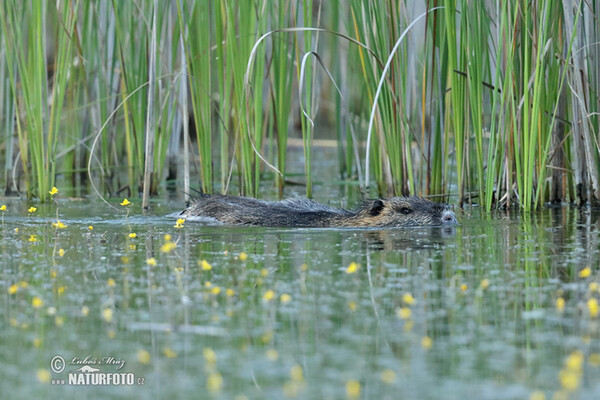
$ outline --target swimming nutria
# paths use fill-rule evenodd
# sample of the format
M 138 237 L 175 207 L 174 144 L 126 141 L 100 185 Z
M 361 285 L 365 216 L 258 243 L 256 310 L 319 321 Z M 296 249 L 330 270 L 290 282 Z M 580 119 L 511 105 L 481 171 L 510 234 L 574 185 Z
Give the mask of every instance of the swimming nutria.
M 395 197 L 387 199 L 378 199 L 365 201 L 362 206 L 354 210 L 348 210 L 335 208 L 306 199 L 290 199 L 277 202 L 259 200 L 254 198 L 220 195 L 203 195 L 199 197 L 185 210 L 179 215 L 189 220 L 210 218 L 226 224 L 280 227 L 377 227 L 426 226 L 457 224 L 455 213 L 445 205 L 440 204 L 418 197 Z

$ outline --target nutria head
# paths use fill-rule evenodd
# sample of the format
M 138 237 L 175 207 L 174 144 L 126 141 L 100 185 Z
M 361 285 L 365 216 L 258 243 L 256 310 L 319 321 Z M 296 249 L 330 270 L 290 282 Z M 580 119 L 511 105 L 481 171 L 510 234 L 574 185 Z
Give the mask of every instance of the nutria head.
M 457 224 L 457 219 L 453 211 L 449 209 L 447 205 L 432 202 L 422 198 L 414 196 L 408 197 L 395 197 L 387 199 L 377 199 L 368 201 L 364 203 L 357 216 L 357 221 L 360 226 L 377 227 L 412 226 L 431 226 L 452 225 Z

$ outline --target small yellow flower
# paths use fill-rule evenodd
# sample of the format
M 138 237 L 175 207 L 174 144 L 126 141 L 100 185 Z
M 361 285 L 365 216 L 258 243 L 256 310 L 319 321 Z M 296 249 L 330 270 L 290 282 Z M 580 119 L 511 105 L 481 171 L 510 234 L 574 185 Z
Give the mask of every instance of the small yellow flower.
M 119 204 L 123 206 L 128 206 L 132 203 L 126 198 L 123 200 L 124 201 Z
M 291 295 L 285 293 L 281 295 L 280 298 L 281 303 L 285 304 L 290 302 L 292 299 Z
M 28 287 L 28 283 L 25 281 L 20 281 L 19 284 L 20 287 L 24 289 Z
M 29 213 L 33 213 L 36 212 L 37 208 L 32 206 L 33 207 L 31 207 L 27 210 Z
M 211 392 L 213 392 L 220 391 L 223 383 L 223 379 L 221 375 L 217 372 L 212 372 L 208 375 L 207 380 L 207 389 Z
M 460 285 L 460 289 L 463 293 L 464 292 L 468 289 L 468 286 L 467 285 L 463 283 L 463 284 Z
M 390 369 L 385 369 L 381 374 L 381 379 L 384 383 L 389 384 L 393 384 L 396 380 L 396 372 Z
M 220 294 L 221 290 L 221 288 L 217 286 L 216 286 L 212 288 L 211 291 L 212 294 L 216 295 Z
M 239 255 L 239 260 L 243 262 L 245 262 L 246 261 L 248 257 L 247 253 L 243 252 L 242 251 Z
M 413 305 L 416 301 L 412 295 L 413 294 L 407 293 L 406 292 L 403 296 L 403 302 L 408 305 Z
M 580 351 L 573 351 L 567 358 L 565 361 L 565 367 L 570 370 L 577 371 L 582 371 L 583 367 L 584 360 L 584 356 L 582 352 Z
M 61 248 L 60 248 L 58 253 L 59 255 L 59 257 L 63 257 L 65 253 L 65 250 Z
M 89 231 L 92 231 L 94 229 L 92 225 L 89 225 L 88 228 Z
M 31 234 L 28 240 L 30 242 L 36 242 L 37 240 L 37 236 L 35 234 Z
M 226 295 L 229 297 L 233 297 L 235 294 L 235 290 L 234 290 L 230 288 L 229 288 L 227 289 L 226 290 Z
M 489 279 L 483 279 L 480 284 L 480 288 L 485 290 L 488 286 L 489 287 L 490 282 Z
M 530 396 L 529 400 L 545 400 L 546 398 L 544 392 L 540 391 L 541 390 L 537 390 L 533 392 L 532 392 Z
M 178 229 L 183 228 L 185 220 L 185 219 L 180 218 L 176 220 L 176 224 L 173 226 Z
M 170 348 L 169 347 L 165 347 L 163 350 L 163 354 L 168 358 L 173 358 L 177 357 L 177 353 Z
M 269 272 L 268 269 L 264 268 L 262 268 L 260 272 L 261 277 L 263 277 L 263 278 L 267 276 Z
M 296 364 L 291 367 L 290 372 L 290 378 L 295 382 L 303 382 L 304 380 L 302 367 L 300 365 Z
M 559 379 L 562 386 L 565 390 L 570 391 L 574 391 L 578 388 L 581 375 L 581 373 L 577 371 L 573 371 L 564 369 L 559 372 Z
M 51 376 L 50 372 L 48 370 L 44 369 L 38 369 L 36 374 L 37 378 L 40 383 L 46 383 L 50 382 Z
M 52 222 L 52 227 L 54 227 L 56 229 L 63 229 L 67 227 L 63 222 L 57 220 L 57 222 Z
M 409 319 L 411 316 L 411 309 L 407 307 L 401 307 L 396 311 L 398 318 L 403 319 Z
M 579 277 L 582 278 L 586 278 L 590 276 L 591 274 L 591 269 L 588 265 L 588 267 L 586 267 L 582 270 L 579 273 Z
M 7 210 L 7 209 L 6 205 L 2 205 L 1 207 L 0 205 L 0 211 L 4 211 L 3 212 Z
M 155 258 L 153 257 L 146 259 L 146 263 L 151 266 L 156 266 L 157 264 L 157 262 Z
M 110 287 L 114 287 L 115 285 L 115 280 L 113 278 L 109 278 L 107 281 L 108 286 Z
M 102 312 L 102 316 L 105 321 L 110 323 L 112 321 L 113 313 L 111 308 L 104 308 Z
M 168 242 L 172 240 L 172 236 L 169 234 L 165 234 L 164 237 L 164 241 L 167 242 Z
M 598 315 L 599 311 L 598 302 L 595 298 L 590 298 L 587 302 L 587 304 L 589 311 L 591 317 L 594 318 Z
M 361 386 L 359 382 L 355 380 L 350 380 L 346 382 L 346 393 L 347 397 L 352 398 L 359 398 L 361 393 Z
M 81 314 L 84 318 L 85 317 L 89 315 L 89 307 L 85 306 L 84 305 L 81 309 Z
M 424 336 L 421 340 L 421 344 L 423 348 L 427 350 L 431 349 L 433 342 L 433 341 L 430 337 L 426 336 Z
M 33 340 L 33 346 L 37 348 L 41 347 L 42 341 L 39 337 L 35 337 Z
M 11 294 L 15 294 L 18 290 L 18 285 L 16 284 L 11 285 L 8 289 L 8 293 Z
M 266 357 L 271 361 L 275 361 L 278 359 L 279 355 L 276 349 L 268 349 L 266 353 Z
M 175 249 L 177 247 L 175 243 L 170 241 L 168 241 L 162 246 L 161 247 L 161 252 L 165 253 L 169 253 Z
M 54 195 L 58 193 L 58 189 L 56 187 L 52 187 L 52 188 L 49 192 L 49 194 L 53 196 Z
M 146 365 L 150 363 L 151 356 L 149 352 L 147 350 L 143 349 L 139 349 L 137 353 L 137 358 L 140 363 Z
M 588 288 L 590 292 L 594 292 L 598 290 L 599 286 L 600 285 L 596 282 L 590 282 Z
M 275 297 L 275 293 L 274 291 L 269 289 L 270 290 L 267 290 L 263 296 L 263 299 L 266 301 L 270 301 Z
M 206 281 L 205 283 L 205 287 L 209 288 L 210 286 L 211 288 L 212 284 L 210 281 Z
M 217 361 L 217 356 L 213 349 L 206 346 L 203 350 L 203 355 L 207 364 L 211 365 L 215 365 Z
M 351 311 L 355 311 L 357 309 L 357 305 L 356 302 L 352 301 L 348 302 L 348 307 L 350 310 Z
M 203 271 L 208 271 L 212 269 L 212 267 L 210 263 L 209 263 L 204 259 L 200 261 L 198 261 L 198 265 L 200 266 Z
M 36 296 L 32 299 L 32 306 L 37 309 L 43 306 L 43 302 L 42 299 Z
M 360 265 L 355 262 L 351 262 L 345 271 L 348 274 L 352 274 L 357 272 L 360 267 Z
M 556 307 L 558 312 L 564 312 L 565 302 L 564 298 L 560 297 L 556 299 Z
M 133 232 L 132 232 L 128 234 L 129 238 L 136 238 L 137 236 L 137 234 Z

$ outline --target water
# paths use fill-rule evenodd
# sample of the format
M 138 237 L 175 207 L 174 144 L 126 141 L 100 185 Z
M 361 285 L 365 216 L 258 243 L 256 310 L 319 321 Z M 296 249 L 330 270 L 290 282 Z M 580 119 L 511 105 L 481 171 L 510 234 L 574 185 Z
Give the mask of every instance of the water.
M 155 204 L 150 215 L 142 215 L 137 204 L 128 217 L 99 202 L 63 200 L 59 204 L 58 215 L 67 228 L 55 230 L 50 223 L 56 220 L 56 205 L 46 205 L 29 216 L 26 205 L 12 200 L 4 216 L 0 249 L 2 256 L 0 327 L 3 333 L 0 345 L 2 392 L 15 398 L 160 398 L 263 399 L 267 398 L 488 399 L 567 398 L 600 398 L 600 355 L 599 326 L 593 299 L 598 299 L 599 213 L 565 207 L 549 209 L 533 214 L 481 214 L 476 208 L 458 216 L 461 224 L 455 228 L 417 228 L 374 230 L 237 228 L 186 223 L 176 230 L 173 219 L 164 216 L 176 209 L 170 204 Z M 115 372 L 129 373 L 117 379 L 132 379 L 132 385 L 116 386 L 73 385 Z M 97 373 L 73 372 L 87 365 Z M 563 298 L 564 308 L 556 305 Z

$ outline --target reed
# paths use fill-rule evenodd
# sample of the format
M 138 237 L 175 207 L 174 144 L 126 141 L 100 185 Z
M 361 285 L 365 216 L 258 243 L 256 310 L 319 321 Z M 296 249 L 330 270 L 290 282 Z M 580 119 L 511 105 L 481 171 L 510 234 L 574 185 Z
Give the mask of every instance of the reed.
M 0 4 L 1 32 L 0 89 L 3 96 L 0 164 L 5 192 L 17 188 L 44 201 L 56 179 L 70 178 L 74 185 L 86 185 L 78 172 L 88 163 L 91 182 L 101 180 L 102 194 L 114 195 L 124 191 L 157 195 L 168 160 L 177 159 L 183 126 L 194 128 L 185 144 L 195 143 L 185 168 L 192 176 L 191 186 L 206 192 L 221 191 L 260 196 L 265 181 L 271 179 L 283 197 L 289 171 L 288 139 L 291 135 L 303 138 L 305 194 L 312 197 L 315 171 L 313 141 L 324 130 L 319 121 L 327 119 L 335 123 L 340 177 L 360 182 L 368 195 L 418 194 L 444 198 L 453 202 L 479 204 L 487 210 L 497 207 L 538 208 L 548 201 L 597 202 L 600 198 L 599 110 L 594 99 L 600 85 L 598 62 L 599 27 L 592 2 L 495 2 L 431 1 L 416 4 L 361 0 L 320 2 L 310 0 L 188 1 L 81 2 L 73 0 L 56 3 L 8 0 Z M 174 177 L 179 163 L 169 161 L 169 176 Z

